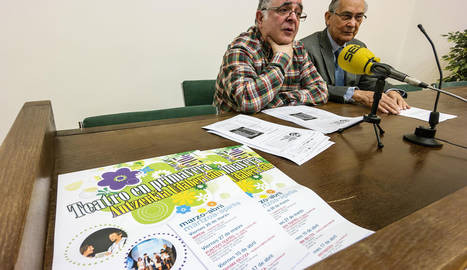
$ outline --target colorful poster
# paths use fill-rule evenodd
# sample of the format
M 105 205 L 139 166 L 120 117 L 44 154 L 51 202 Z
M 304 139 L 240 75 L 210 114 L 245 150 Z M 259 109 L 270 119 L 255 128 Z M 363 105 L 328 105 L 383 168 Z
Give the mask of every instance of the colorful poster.
M 281 229 L 266 212 L 253 201 L 218 168 L 204 163 L 191 152 L 188 152 L 60 175 L 58 179 L 53 265 L 53 269 L 274 269 L 293 269 L 301 263 L 308 252 Z
M 350 222 L 341 216 L 316 194 L 311 190 L 298 184 L 273 165 L 246 146 L 235 146 L 194 153 L 200 161 L 224 172 L 253 200 L 268 213 L 283 230 L 309 251 L 309 255 L 303 262 L 303 267 L 309 266 L 342 249 L 368 236 L 374 232 L 362 228 Z

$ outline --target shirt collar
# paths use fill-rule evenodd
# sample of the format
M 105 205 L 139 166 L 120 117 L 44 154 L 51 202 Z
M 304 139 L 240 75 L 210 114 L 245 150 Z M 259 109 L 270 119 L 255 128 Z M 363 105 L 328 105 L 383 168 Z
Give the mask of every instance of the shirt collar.
M 341 48 L 344 48 L 346 45 L 346 43 L 342 46 L 339 45 L 334 41 L 329 32 L 329 29 L 327 29 L 327 35 L 331 44 L 332 48 L 333 54 L 338 50 Z

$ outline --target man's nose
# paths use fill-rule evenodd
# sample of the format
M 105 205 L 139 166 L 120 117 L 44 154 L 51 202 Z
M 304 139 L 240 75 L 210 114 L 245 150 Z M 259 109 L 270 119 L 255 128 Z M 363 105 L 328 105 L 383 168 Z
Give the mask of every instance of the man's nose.
M 295 22 L 299 21 L 299 18 L 296 12 L 294 11 L 290 11 L 289 15 L 287 16 L 287 20 L 289 21 L 293 21 Z
M 355 16 L 351 16 L 353 17 L 348 21 L 347 25 L 352 27 L 356 27 L 359 23 L 357 19 L 356 20 Z

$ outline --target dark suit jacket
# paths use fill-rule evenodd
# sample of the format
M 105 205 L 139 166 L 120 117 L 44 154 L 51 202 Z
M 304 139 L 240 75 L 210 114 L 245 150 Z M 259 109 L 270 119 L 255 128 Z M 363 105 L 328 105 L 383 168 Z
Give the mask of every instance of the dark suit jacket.
M 374 91 L 377 80 L 366 75 L 358 75 L 345 72 L 345 86 L 335 86 L 335 71 L 334 56 L 332 51 L 332 47 L 327 34 L 327 28 L 320 32 L 317 32 L 301 40 L 303 43 L 310 57 L 312 62 L 323 79 L 327 83 L 331 101 L 342 103 L 345 102 L 343 97 L 349 87 L 356 86 L 360 89 Z M 366 47 L 364 43 L 356 39 L 354 39 L 346 44 L 355 44 Z M 391 87 L 386 83 L 385 90 Z

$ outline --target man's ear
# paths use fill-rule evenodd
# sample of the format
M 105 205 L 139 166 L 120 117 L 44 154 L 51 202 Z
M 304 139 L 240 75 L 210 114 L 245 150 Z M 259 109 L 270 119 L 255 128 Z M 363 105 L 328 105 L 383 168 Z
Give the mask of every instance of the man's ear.
M 256 22 L 258 26 L 261 26 L 264 19 L 264 15 L 262 11 L 258 10 L 257 9 L 256 16 Z
M 328 11 L 327 11 L 324 16 L 325 20 L 325 23 L 328 28 L 329 26 L 329 22 L 330 18 L 332 15 L 332 13 Z

